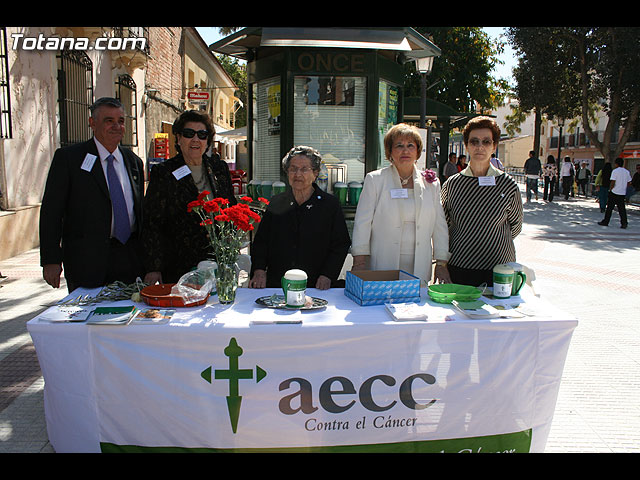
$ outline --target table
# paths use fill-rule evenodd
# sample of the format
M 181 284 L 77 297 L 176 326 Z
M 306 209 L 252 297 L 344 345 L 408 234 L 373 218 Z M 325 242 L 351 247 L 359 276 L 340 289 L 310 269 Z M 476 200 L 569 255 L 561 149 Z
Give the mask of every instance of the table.
M 433 303 L 422 290 L 428 321 L 397 322 L 380 306 L 359 306 L 345 296 L 342 288 L 325 291 L 309 289 L 306 294 L 328 300 L 328 306 L 321 310 L 293 311 L 265 308 L 254 303 L 258 297 L 280 292 L 274 289 L 257 290 L 241 288 L 233 306 L 220 305 L 214 295 L 202 307 L 178 308 L 168 324 L 112 326 L 45 322 L 36 317 L 27 323 L 45 379 L 45 412 L 50 443 L 57 452 L 162 451 L 441 452 L 543 452 L 552 420 L 566 355 L 577 319 L 523 290 L 521 300 L 536 316 L 471 321 L 448 305 Z

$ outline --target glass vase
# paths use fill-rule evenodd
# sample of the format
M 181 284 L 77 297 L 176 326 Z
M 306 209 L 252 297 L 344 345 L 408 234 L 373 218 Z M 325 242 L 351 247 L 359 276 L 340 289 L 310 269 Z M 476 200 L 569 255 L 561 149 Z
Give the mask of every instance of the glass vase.
M 236 263 L 220 263 L 217 265 L 216 278 L 216 288 L 219 301 L 222 304 L 232 304 L 235 300 L 236 290 L 238 286 L 239 269 Z

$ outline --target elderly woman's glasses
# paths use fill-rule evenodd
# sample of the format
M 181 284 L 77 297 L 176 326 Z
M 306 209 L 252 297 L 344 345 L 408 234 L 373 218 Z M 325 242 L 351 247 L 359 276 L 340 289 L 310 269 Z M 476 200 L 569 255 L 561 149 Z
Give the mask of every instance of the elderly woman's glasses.
M 489 147 L 493 145 L 493 140 L 489 139 L 482 139 L 482 140 L 475 138 L 473 138 L 469 140 L 469 144 L 470 144 L 475 147 L 481 146 L 485 147 Z
M 192 138 L 196 135 L 197 135 L 199 139 L 204 140 L 208 138 L 209 134 L 208 130 L 201 130 L 195 131 L 194 129 L 188 128 L 184 128 L 181 133 L 183 137 L 188 138 Z
M 291 166 L 288 169 L 288 173 L 294 174 L 294 175 L 298 173 L 298 172 L 304 175 L 310 173 L 313 169 L 309 167 L 304 167 L 300 168 Z

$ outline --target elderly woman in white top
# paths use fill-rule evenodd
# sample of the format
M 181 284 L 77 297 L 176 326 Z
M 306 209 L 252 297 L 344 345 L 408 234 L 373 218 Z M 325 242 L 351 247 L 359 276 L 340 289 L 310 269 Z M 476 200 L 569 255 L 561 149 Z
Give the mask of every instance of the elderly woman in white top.
M 431 280 L 434 258 L 436 262 L 434 277 L 435 282 L 451 283 L 446 264 L 450 256 L 448 230 L 440 197 L 440 185 L 434 171 L 420 172 L 415 165 L 422 150 L 422 140 L 417 128 L 404 124 L 400 124 L 391 128 L 384 138 L 385 154 L 391 165 L 367 174 L 356 212 L 352 242 L 353 270 L 403 270 L 420 278 L 426 286 Z

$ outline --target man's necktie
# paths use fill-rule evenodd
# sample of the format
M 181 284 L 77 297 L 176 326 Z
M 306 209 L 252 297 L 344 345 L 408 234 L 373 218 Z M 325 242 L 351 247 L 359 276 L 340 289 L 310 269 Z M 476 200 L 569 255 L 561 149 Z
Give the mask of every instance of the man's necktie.
M 131 232 L 128 212 L 122 188 L 113 164 L 114 156 L 110 154 L 107 158 L 107 173 L 109 188 L 113 210 L 114 220 L 114 237 L 119 240 L 122 244 L 126 243 L 130 236 Z

